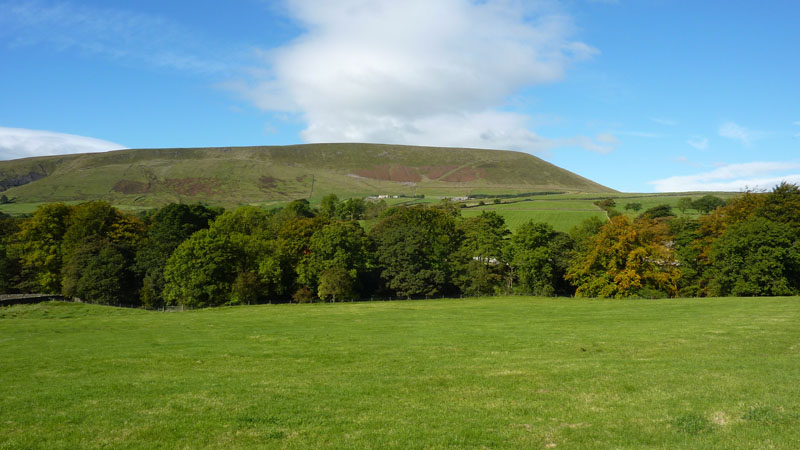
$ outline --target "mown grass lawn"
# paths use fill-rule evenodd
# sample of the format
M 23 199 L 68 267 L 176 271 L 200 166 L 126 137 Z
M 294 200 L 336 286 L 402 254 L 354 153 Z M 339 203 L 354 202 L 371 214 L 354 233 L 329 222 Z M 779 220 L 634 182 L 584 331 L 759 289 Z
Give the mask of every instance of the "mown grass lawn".
M 593 448 L 798 448 L 800 438 L 800 298 L 630 301 L 512 298 L 299 305 L 272 305 L 164 313 L 59 303 L 0 308 L 0 448 Z

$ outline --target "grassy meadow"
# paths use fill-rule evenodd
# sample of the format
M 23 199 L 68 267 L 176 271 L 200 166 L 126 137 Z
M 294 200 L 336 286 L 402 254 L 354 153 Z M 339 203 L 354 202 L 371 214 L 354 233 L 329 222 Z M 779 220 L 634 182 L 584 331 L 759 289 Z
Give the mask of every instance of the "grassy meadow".
M 800 438 L 800 298 L 745 298 L 611 301 L 504 297 L 480 299 L 235 307 L 181 312 L 153 312 L 80 304 L 51 303 L 0 308 L 0 418 L 0 448 L 666 448 L 796 448 Z

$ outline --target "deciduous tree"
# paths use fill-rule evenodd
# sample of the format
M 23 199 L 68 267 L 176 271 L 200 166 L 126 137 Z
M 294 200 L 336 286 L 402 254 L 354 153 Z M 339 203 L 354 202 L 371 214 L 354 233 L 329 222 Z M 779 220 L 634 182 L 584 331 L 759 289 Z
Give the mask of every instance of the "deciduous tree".
M 630 202 L 625 204 L 624 208 L 626 209 L 624 210 L 631 210 L 635 212 L 641 210 L 642 206 L 642 204 L 638 202 Z
M 696 200 L 692 204 L 693 208 L 705 214 L 710 212 L 717 208 L 725 205 L 725 201 L 718 197 L 708 194 Z
M 505 283 L 504 276 L 508 271 L 507 261 L 506 257 L 509 231 L 503 218 L 494 211 L 489 212 L 485 211 L 478 216 L 464 220 L 458 226 L 460 245 L 454 256 L 454 282 L 465 295 L 486 295 L 501 291 Z
M 531 221 L 522 225 L 512 237 L 513 259 L 512 263 L 519 282 L 517 290 L 522 293 L 547 296 L 571 294 L 572 290 L 564 278 L 569 260 L 569 256 L 574 244 L 571 238 L 567 234 L 555 231 L 550 224 Z
M 625 216 L 616 216 L 606 223 L 587 248 L 578 252 L 567 272 L 566 278 L 576 286 L 576 295 L 588 297 L 624 297 L 637 296 L 644 290 L 650 293 L 661 292 L 665 295 L 673 296 L 677 295 L 677 284 L 680 274 L 674 252 L 669 246 L 670 238 L 666 225 L 647 219 L 641 219 L 633 222 Z
M 680 213 L 684 213 L 689 209 L 694 209 L 694 203 L 691 197 L 683 197 L 678 200 L 677 204 L 677 208 L 682 212 Z
M 113 243 L 107 239 L 93 237 L 84 242 L 73 247 L 71 257 L 65 264 L 63 270 L 63 294 L 70 297 L 77 297 L 86 302 L 104 304 L 132 304 L 137 303 L 136 279 L 132 269 L 132 256 L 129 249 Z
M 146 238 L 138 248 L 135 259 L 135 269 L 142 280 L 140 295 L 142 304 L 148 307 L 161 307 L 164 303 L 163 292 L 165 284 L 164 275 L 164 269 L 169 258 L 175 249 L 184 241 L 197 231 L 208 228 L 211 221 L 221 212 L 198 204 L 190 205 L 172 203 L 161 208 L 148 218 L 149 225 Z
M 19 260 L 26 275 L 32 282 L 31 288 L 44 293 L 61 293 L 62 247 L 62 242 L 68 226 L 71 208 L 64 203 L 53 203 L 39 206 L 31 218 L 22 222 L 20 230 L 16 235 L 11 250 L 11 255 Z
M 297 266 L 298 280 L 301 284 L 314 288 L 319 284 L 321 275 L 328 269 L 335 268 L 346 270 L 350 279 L 352 280 L 351 293 L 353 293 L 359 279 L 366 271 L 370 264 L 372 249 L 371 242 L 361 226 L 355 222 L 336 222 L 325 225 L 315 232 L 311 237 L 308 249 L 308 254 L 304 255 Z
M 800 242 L 795 239 L 795 233 L 789 225 L 759 217 L 732 225 L 713 243 L 710 256 L 711 264 L 711 273 L 709 286 L 711 295 L 722 296 L 728 295 L 741 296 L 797 295 L 800 291 Z
M 453 216 L 440 209 L 417 207 L 395 208 L 373 229 L 371 234 L 377 245 L 376 256 L 382 268 L 382 276 L 388 287 L 399 295 L 408 297 L 441 294 L 451 290 L 452 282 L 452 255 L 458 247 L 456 228 Z
M 322 300 L 335 302 L 341 300 L 351 298 L 355 295 L 355 280 L 352 275 L 351 271 L 345 269 L 341 267 L 331 267 L 322 272 L 319 282 L 318 295 Z

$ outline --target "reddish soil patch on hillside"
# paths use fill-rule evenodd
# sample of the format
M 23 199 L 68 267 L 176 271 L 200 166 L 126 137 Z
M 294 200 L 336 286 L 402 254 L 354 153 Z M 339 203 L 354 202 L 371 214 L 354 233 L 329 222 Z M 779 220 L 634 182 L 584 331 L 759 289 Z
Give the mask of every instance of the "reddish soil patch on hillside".
M 391 178 L 390 165 L 382 165 L 380 166 L 375 166 L 371 169 L 362 169 L 355 171 L 355 174 L 363 177 L 381 180 L 390 180 Z
M 482 168 L 477 168 L 464 167 L 452 173 L 441 179 L 442 181 L 451 182 L 470 182 L 484 177 L 485 173 Z
M 379 165 L 381 166 L 375 166 L 371 169 L 363 169 L 355 171 L 355 174 L 359 176 L 380 180 L 400 182 L 419 182 L 422 178 L 415 168 L 411 167 L 403 166 Z
M 268 190 L 276 188 L 278 182 L 282 181 L 282 180 L 269 176 L 261 176 L 259 179 L 259 186 L 261 190 Z
M 112 190 L 119 193 L 126 194 L 143 194 L 148 192 L 150 188 L 150 184 L 141 182 L 128 180 L 120 180 L 113 186 Z
M 399 182 L 418 182 L 422 180 L 422 178 L 415 168 L 403 166 L 393 166 L 391 170 L 391 180 Z
M 216 178 L 183 178 L 179 179 L 168 179 L 163 182 L 169 188 L 180 194 L 184 195 L 195 196 L 199 194 L 212 195 L 219 193 L 220 180 Z
M 435 180 L 440 178 L 449 172 L 456 169 L 459 166 L 423 166 L 425 167 L 420 167 L 420 171 L 425 174 L 426 177 L 432 180 Z

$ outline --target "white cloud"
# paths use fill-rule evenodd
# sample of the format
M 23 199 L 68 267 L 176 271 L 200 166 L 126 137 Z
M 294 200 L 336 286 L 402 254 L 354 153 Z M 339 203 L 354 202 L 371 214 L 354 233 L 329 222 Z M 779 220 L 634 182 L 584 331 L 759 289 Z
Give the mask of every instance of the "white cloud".
M 800 126 L 800 121 L 795 121 L 793 124 L 796 126 Z
M 688 144 L 698 150 L 707 150 L 709 142 L 707 138 L 700 136 L 694 136 L 687 140 L 687 144 Z
M 8 0 L 0 3 L 0 42 L 6 41 L 6 45 L 11 48 L 21 48 L 37 45 L 44 45 L 59 51 L 77 50 L 85 54 L 101 55 L 107 58 L 136 65 L 144 63 L 151 66 L 203 73 L 225 72 L 228 65 L 218 57 L 226 52 L 210 50 L 213 44 L 186 30 L 178 24 L 158 16 L 114 8 L 83 5 L 66 2 L 46 2 L 35 0 Z M 203 57 L 212 53 L 213 57 Z
M 800 163 L 794 162 L 751 162 L 721 166 L 711 171 L 693 175 L 671 177 L 650 182 L 658 192 L 715 191 L 741 191 L 747 189 L 754 189 L 759 190 L 770 189 L 782 181 L 793 183 L 800 183 Z
M 745 127 L 739 125 L 733 122 L 726 122 L 720 126 L 718 132 L 720 136 L 738 141 L 747 146 L 760 137 L 762 133 L 757 131 L 751 130 Z
M 561 80 L 570 64 L 591 57 L 597 50 L 571 38 L 575 30 L 570 19 L 544 2 L 445 0 L 433 2 L 426 0 L 344 0 L 336 2 L 317 0 L 289 0 L 288 12 L 307 31 L 290 44 L 262 54 L 268 69 L 254 72 L 249 80 L 233 81 L 226 86 L 262 109 L 296 112 L 309 124 L 301 135 L 306 142 L 356 141 L 435 145 L 505 148 L 539 152 L 564 144 L 607 149 L 609 145 L 583 136 L 568 140 L 542 138 L 532 131 L 528 116 L 497 109 L 514 93 L 522 87 Z
M 115 143 L 94 138 L 48 131 L 0 127 L 0 160 L 60 154 L 100 152 L 126 148 L 123 146 Z

